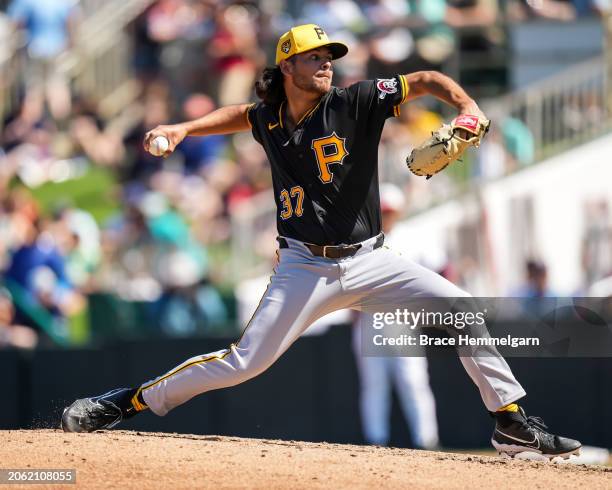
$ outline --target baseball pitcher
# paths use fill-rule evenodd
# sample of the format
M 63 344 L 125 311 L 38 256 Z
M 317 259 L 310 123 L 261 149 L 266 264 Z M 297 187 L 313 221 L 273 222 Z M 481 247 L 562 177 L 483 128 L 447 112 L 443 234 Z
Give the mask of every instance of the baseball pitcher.
M 322 27 L 312 24 L 296 26 L 281 36 L 277 45 L 275 66 L 266 68 L 256 86 L 259 103 L 225 106 L 195 121 L 157 127 L 145 135 L 144 146 L 148 151 L 153 140 L 163 135 L 168 141 L 167 155 L 186 137 L 250 131 L 265 150 L 270 161 L 277 212 L 279 260 L 263 298 L 239 340 L 223 350 L 193 357 L 167 372 L 137 387 L 116 389 L 102 395 L 78 400 L 64 410 L 61 423 L 65 431 L 86 432 L 114 427 L 124 419 L 149 409 L 159 417 L 204 392 L 240 384 L 269 368 L 316 319 L 337 309 L 350 308 L 367 313 L 396 310 L 411 298 L 456 298 L 470 295 L 442 277 L 383 246 L 377 163 L 378 145 L 386 119 L 399 114 L 402 103 L 430 94 L 457 109 L 458 117 L 412 153 L 406 161 L 411 171 L 428 178 L 445 168 L 469 146 L 477 146 L 490 124 L 477 105 L 456 82 L 436 71 L 399 74 L 393 78 L 362 81 L 343 89 L 332 85 L 333 61 L 347 54 L 347 45 L 330 41 Z M 581 445 L 578 441 L 550 434 L 540 418 L 527 416 L 516 402 L 526 394 L 503 358 L 492 347 L 481 355 L 461 356 L 461 362 L 481 394 L 484 405 L 496 420 L 492 442 L 499 452 L 512 457 L 525 452 L 545 459 L 578 453 Z

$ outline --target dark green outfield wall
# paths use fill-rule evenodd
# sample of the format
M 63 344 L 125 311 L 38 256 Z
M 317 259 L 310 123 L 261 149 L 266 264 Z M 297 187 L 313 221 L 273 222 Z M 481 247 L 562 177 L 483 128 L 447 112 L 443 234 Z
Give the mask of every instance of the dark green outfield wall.
M 336 327 L 324 336 L 302 338 L 269 370 L 257 378 L 239 386 L 202 395 L 162 418 L 148 413 L 125 423 L 122 428 L 138 430 L 357 443 L 362 442 L 357 406 L 358 386 L 350 345 L 350 330 L 345 327 Z M 0 351 L 0 371 L 2 375 L 2 402 L 0 406 L 0 429 L 57 427 L 62 407 L 76 397 L 101 393 L 113 387 L 136 385 L 166 371 L 189 357 L 226 347 L 233 339 L 191 339 L 142 342 L 122 342 L 91 350 L 43 350 L 32 353 Z M 509 363 L 529 394 L 524 404 L 529 413 L 543 417 L 552 430 L 581 439 L 584 444 L 612 447 L 612 359 L 510 359 Z M 448 447 L 480 447 L 488 445 L 493 422 L 482 405 L 478 394 L 456 357 L 437 357 L 430 358 L 430 374 L 436 398 L 442 443 Z M 409 446 L 409 432 L 394 401 L 392 445 Z

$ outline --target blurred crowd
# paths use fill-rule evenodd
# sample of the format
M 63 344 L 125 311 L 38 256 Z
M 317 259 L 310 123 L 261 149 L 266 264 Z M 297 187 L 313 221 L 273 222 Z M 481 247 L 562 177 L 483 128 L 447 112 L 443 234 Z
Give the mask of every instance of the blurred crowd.
M 538 17 L 569 21 L 585 15 L 600 15 L 610 7 L 608 0 L 427 0 L 333 0 L 234 2 L 207 0 L 156 0 L 125 28 L 130 33 L 133 75 L 141 88 L 139 98 L 126 110 L 132 118 L 108 118 L 94 99 L 76 91 L 59 67 L 62 54 L 75 47 L 75 33 L 88 14 L 84 5 L 72 0 L 0 0 L 0 39 L 8 40 L 15 27 L 23 32 L 27 55 L 18 105 L 4 117 L 0 139 L 0 267 L 2 274 L 0 294 L 0 343 L 32 348 L 39 339 L 68 344 L 89 337 L 74 327 L 74 318 L 88 314 L 88 297 L 108 292 L 126 302 L 143 302 L 148 332 L 179 337 L 222 330 L 232 319 L 232 312 L 223 293 L 223 266 L 212 267 L 211 253 L 223 258 L 231 238 L 231 216 L 254 196 L 270 190 L 271 182 L 265 153 L 249 134 L 186 139 L 168 159 L 154 158 L 142 149 L 142 137 L 147 130 L 161 124 L 201 117 L 219 106 L 253 100 L 253 85 L 261 69 L 272 59 L 277 37 L 294 24 L 310 22 L 324 26 L 330 36 L 348 42 L 352 55 L 337 63 L 334 84 L 343 86 L 365 78 L 382 77 L 424 69 L 451 68 L 459 55 L 505 56 L 504 21 Z M 447 116 L 435 102 L 409 104 L 386 127 L 381 146 L 381 179 L 398 183 L 407 195 L 406 209 L 411 212 L 430 205 L 432 186 L 443 189 L 454 186 L 453 173 L 443 174 L 428 187 L 410 177 L 402 164 L 410 149 L 427 137 Z M 491 180 L 534 160 L 533 134 L 519 118 L 502 118 L 475 160 L 462 165 L 469 178 Z M 105 192 L 113 214 L 98 220 L 85 205 L 78 206 L 70 196 L 59 196 L 52 205 L 42 206 L 36 196 L 40 186 L 88 177 L 94 168 L 103 168 L 116 184 Z M 505 88 L 503 75 L 496 90 L 501 93 Z

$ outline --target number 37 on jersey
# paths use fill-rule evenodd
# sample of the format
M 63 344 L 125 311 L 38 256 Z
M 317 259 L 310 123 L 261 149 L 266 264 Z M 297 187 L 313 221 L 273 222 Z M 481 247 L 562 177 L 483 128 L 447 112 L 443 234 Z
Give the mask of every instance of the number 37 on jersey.
M 333 172 L 330 166 L 335 164 L 342 165 L 345 158 L 348 154 L 345 143 L 346 138 L 341 138 L 334 131 L 331 135 L 313 140 L 311 146 L 312 151 L 314 151 L 318 168 L 318 177 L 323 184 L 328 184 L 332 182 L 333 178 Z M 284 220 L 291 218 L 293 216 L 301 216 L 303 212 L 304 189 L 300 186 L 294 186 L 289 190 L 283 189 L 280 194 L 280 201 L 282 206 L 280 217 Z

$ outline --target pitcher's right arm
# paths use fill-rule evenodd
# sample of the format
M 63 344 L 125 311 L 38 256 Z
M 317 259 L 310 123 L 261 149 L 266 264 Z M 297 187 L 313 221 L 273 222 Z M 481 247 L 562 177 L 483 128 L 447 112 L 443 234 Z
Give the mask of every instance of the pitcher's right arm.
M 196 120 L 170 125 L 161 125 L 146 133 L 143 143 L 145 150 L 149 151 L 151 142 L 158 136 L 162 136 L 166 137 L 169 143 L 169 147 L 163 156 L 166 156 L 173 152 L 177 145 L 187 136 L 204 136 L 218 134 L 227 134 L 249 130 L 250 126 L 247 116 L 248 109 L 253 104 L 240 104 L 222 107 Z

